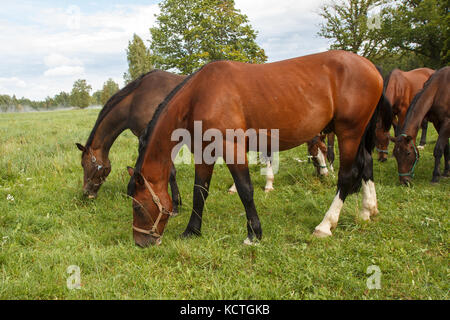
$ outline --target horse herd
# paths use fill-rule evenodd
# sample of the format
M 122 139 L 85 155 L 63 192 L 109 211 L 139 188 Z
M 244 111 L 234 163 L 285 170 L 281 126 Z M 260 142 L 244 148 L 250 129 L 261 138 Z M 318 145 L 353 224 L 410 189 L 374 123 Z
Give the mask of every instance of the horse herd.
M 445 167 L 443 176 L 449 176 L 450 153 L 448 140 L 450 135 L 449 66 L 437 71 L 425 68 L 407 72 L 395 70 L 384 80 L 379 70 L 368 60 L 355 54 L 343 51 L 329 51 L 322 53 L 271 63 L 257 65 L 228 61 L 210 62 L 188 77 L 157 70 L 151 71 L 130 83 L 111 98 L 102 109 L 85 145 L 77 144 L 82 153 L 82 166 L 84 170 L 84 193 L 91 198 L 95 198 L 100 187 L 110 172 L 109 150 L 116 139 L 124 130 L 129 129 L 139 138 L 139 155 L 134 168 L 129 167 L 128 195 L 133 199 L 133 236 L 136 244 L 142 247 L 161 243 L 161 238 L 169 218 L 178 212 L 181 200 L 176 181 L 176 172 L 171 153 L 177 142 L 171 139 L 172 132 L 183 128 L 194 135 L 194 123 L 201 120 L 203 132 L 213 128 L 224 134 L 229 129 L 245 131 L 252 128 L 260 136 L 264 130 L 278 130 L 278 151 L 284 151 L 308 142 L 308 149 L 319 174 L 327 174 L 325 157 L 332 163 L 334 159 L 334 134 L 338 140 L 340 163 L 336 195 L 322 221 L 313 231 L 316 237 L 330 236 L 337 225 L 340 212 L 346 197 L 362 188 L 363 196 L 361 218 L 366 221 L 378 213 L 371 152 L 377 147 L 380 161 L 385 161 L 389 141 L 395 142 L 394 155 L 397 159 L 400 182 L 409 184 L 420 155 L 415 142 L 420 125 L 425 129 L 427 121 L 432 122 L 439 134 L 434 153 L 436 161 L 432 182 L 438 182 L 440 175 L 440 158 L 445 155 Z M 245 208 L 247 220 L 247 237 L 244 244 L 253 244 L 262 238 L 262 230 L 254 202 L 247 156 L 243 163 L 236 160 L 238 152 L 259 151 L 259 146 L 253 147 L 245 140 L 224 139 L 222 156 L 225 161 L 235 183 L 229 191 L 238 193 Z M 192 213 L 183 237 L 200 235 L 203 209 L 207 196 L 214 167 L 214 163 L 196 162 Z M 270 160 L 268 164 L 266 191 L 274 189 Z M 198 145 L 193 142 L 191 146 L 206 149 L 205 141 Z M 392 138 L 389 133 L 392 124 L 395 128 L 396 136 Z M 328 148 L 323 141 L 328 134 Z M 170 183 L 172 198 L 167 192 Z M 270 150 L 272 139 L 267 143 Z

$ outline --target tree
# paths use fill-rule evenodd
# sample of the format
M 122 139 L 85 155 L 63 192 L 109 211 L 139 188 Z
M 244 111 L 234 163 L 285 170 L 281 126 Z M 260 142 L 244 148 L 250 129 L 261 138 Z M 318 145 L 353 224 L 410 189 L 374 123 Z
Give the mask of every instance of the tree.
M 101 98 L 101 105 L 105 105 L 108 100 L 119 90 L 119 85 L 110 78 L 104 83 L 100 98 Z
M 53 98 L 54 103 L 56 107 L 69 107 L 71 103 L 71 98 L 69 93 L 62 91 Z
M 149 49 L 145 45 L 142 39 L 138 35 L 134 34 L 133 36 L 133 40 L 129 42 L 127 50 L 128 70 L 124 75 L 125 85 L 131 82 L 143 74 L 147 73 L 153 69 L 152 60 Z
M 256 42 L 257 32 L 253 30 L 246 15 L 242 14 L 235 7 L 234 0 L 164 0 L 159 4 L 161 12 L 157 17 L 157 26 L 150 29 L 152 39 L 150 47 L 156 67 L 166 70 L 175 69 L 184 74 L 189 74 L 209 62 L 222 59 L 256 63 L 264 63 L 267 59 L 264 50 L 258 46 Z
M 86 80 L 79 79 L 74 83 L 73 88 L 71 94 L 71 104 L 74 106 L 81 108 L 85 108 L 89 106 L 90 102 L 90 92 L 93 88 L 91 86 L 87 84 Z
M 449 2 L 441 0 L 403 0 L 398 4 L 385 9 L 383 15 L 383 22 L 382 35 L 386 40 L 386 46 L 389 51 L 394 52 L 410 52 L 420 56 L 424 64 L 432 68 L 439 68 L 449 64 L 450 55 L 449 51 L 450 41 L 450 25 Z
M 333 41 L 330 47 L 332 49 L 338 49 L 350 51 L 369 58 L 376 55 L 380 49 L 380 46 L 382 41 L 378 33 L 379 25 L 377 25 L 376 15 L 370 16 L 369 12 L 384 2 L 381 0 L 334 0 L 329 4 L 322 6 L 319 15 L 326 21 L 320 25 L 320 30 L 317 34 Z
M 102 90 L 97 90 L 92 94 L 91 101 L 90 105 L 95 105 L 97 106 L 102 105 L 101 94 L 102 96 Z

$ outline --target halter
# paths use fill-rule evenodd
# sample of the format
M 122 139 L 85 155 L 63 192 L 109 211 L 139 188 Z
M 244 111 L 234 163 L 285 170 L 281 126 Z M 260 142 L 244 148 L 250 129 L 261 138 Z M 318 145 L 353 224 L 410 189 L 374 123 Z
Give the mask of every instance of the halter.
M 382 153 L 388 154 L 389 153 L 387 148 L 387 150 L 383 150 L 376 147 L 377 148 L 375 148 L 377 152 Z
M 416 165 L 417 164 L 419 159 L 419 155 L 415 145 L 413 141 L 412 143 L 415 154 L 415 161 L 412 168 L 411 169 L 408 173 L 401 173 L 399 172 L 398 174 L 400 177 L 405 176 L 409 176 L 414 177 L 414 172 Z M 407 136 L 406 134 L 400 134 L 400 136 L 408 137 Z
M 89 148 L 89 154 L 91 157 L 91 161 L 96 167 L 98 173 L 102 168 L 107 168 L 100 164 L 98 163 L 97 159 L 94 155 L 91 148 Z M 101 182 L 97 184 L 94 183 L 93 185 L 97 187 L 102 185 L 102 183 L 107 179 L 104 177 L 102 177 L 100 178 Z M 91 183 L 95 175 L 95 173 L 90 177 L 88 178 L 88 182 Z
M 97 169 L 97 171 L 100 171 L 103 167 L 103 165 L 99 164 L 97 161 L 97 159 L 92 152 L 92 150 L 93 149 L 89 148 L 89 155 L 90 153 L 92 163 L 96 165 Z
M 141 175 L 144 181 L 145 185 L 152 196 L 152 199 L 155 204 L 158 208 L 159 210 L 159 214 L 151 229 L 147 230 L 145 229 L 139 228 L 133 225 L 132 228 L 136 231 L 140 233 L 152 236 L 153 238 L 160 239 L 161 235 L 156 231 L 159 223 L 163 215 L 167 215 L 170 217 L 172 217 L 176 215 L 175 213 L 170 211 L 163 207 L 159 198 L 153 190 L 147 180 Z

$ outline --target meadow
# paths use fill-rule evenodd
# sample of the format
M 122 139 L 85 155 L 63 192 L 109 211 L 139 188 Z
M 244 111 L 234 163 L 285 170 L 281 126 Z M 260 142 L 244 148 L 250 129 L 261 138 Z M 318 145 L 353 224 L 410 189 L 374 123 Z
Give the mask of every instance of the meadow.
M 373 162 L 380 214 L 371 223 L 360 221 L 358 214 L 361 203 L 361 194 L 352 195 L 347 199 L 337 228 L 329 239 L 317 239 L 312 236 L 313 229 L 321 221 L 335 194 L 337 177 L 333 175 L 323 178 L 317 177 L 312 164 L 297 161 L 307 159 L 306 145 L 280 154 L 280 171 L 275 177 L 275 192 L 264 193 L 265 177 L 260 175 L 258 166 L 251 167 L 256 203 L 263 230 L 263 239 L 258 246 L 246 246 L 242 244 L 246 236 L 246 220 L 243 206 L 237 195 L 227 194 L 233 178 L 224 165 L 216 165 L 205 210 L 201 238 L 180 239 L 191 214 L 194 170 L 192 165 L 179 165 L 177 176 L 183 202 L 181 214 L 169 221 L 161 246 L 142 249 L 134 245 L 131 229 L 132 216 L 131 201 L 125 194 L 129 178 L 126 166 L 133 166 L 137 157 L 137 140 L 129 131 L 120 136 L 111 150 L 112 172 L 95 200 L 88 200 L 82 196 L 82 173 L 80 153 L 75 146 L 76 141 L 84 144 L 100 110 L 72 110 L 42 113 L 0 114 L 0 299 L 449 299 L 449 221 L 450 179 L 443 179 L 436 186 L 430 183 L 434 160 L 433 149 L 438 135 L 430 123 L 427 146 L 421 153 L 412 188 L 400 186 L 391 143 L 389 160 L 385 163 Z M 80 266 L 81 288 L 72 290 L 67 288 L 68 268 L 72 265 Z M 369 266 L 377 266 L 381 272 L 380 289 L 368 289 L 367 280 L 371 276 Z

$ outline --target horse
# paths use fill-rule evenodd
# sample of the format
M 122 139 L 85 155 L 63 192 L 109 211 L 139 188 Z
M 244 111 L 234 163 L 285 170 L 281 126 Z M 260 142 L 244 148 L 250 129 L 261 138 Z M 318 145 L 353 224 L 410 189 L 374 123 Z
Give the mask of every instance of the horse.
M 75 144 L 82 153 L 82 160 L 81 164 L 84 170 L 84 194 L 91 198 L 95 198 L 101 186 L 111 171 L 111 164 L 108 156 L 111 147 L 117 138 L 123 131 L 130 129 L 133 134 L 138 137 L 142 134 L 160 102 L 180 83 L 186 78 L 186 77 L 159 70 L 152 70 L 133 81 L 111 97 L 102 109 L 84 147 L 79 143 Z M 177 184 L 175 167 L 172 167 L 170 179 L 171 188 L 173 195 L 175 211 L 181 203 Z
M 384 94 L 392 107 L 393 116 L 397 117 L 397 121 L 393 121 L 394 129 L 395 127 L 396 137 L 398 134 L 398 128 L 403 126 L 408 109 L 415 95 L 422 89 L 424 84 L 434 72 L 434 70 L 427 68 L 419 68 L 407 72 L 397 69 L 395 69 L 389 74 L 384 82 Z M 387 161 L 389 140 L 389 130 L 383 130 L 383 126 L 380 122 L 376 131 L 377 140 L 376 149 L 378 153 L 378 159 L 381 163 Z M 426 135 L 428 123 L 425 118 L 421 125 L 422 129 L 421 143 L 420 148 L 424 147 L 426 143 Z
M 316 169 L 317 175 L 322 176 L 328 176 L 328 170 L 326 162 L 327 147 L 324 143 L 324 137 L 327 135 L 318 135 L 309 141 L 307 143 L 308 152 L 313 164 Z M 265 192 L 267 193 L 274 190 L 273 184 L 274 182 L 274 176 L 270 157 L 265 159 L 266 165 L 266 179 Z M 229 188 L 228 192 L 231 194 L 237 193 L 237 189 L 235 183 Z
M 437 183 L 440 179 L 440 159 L 444 154 L 445 166 L 443 177 L 448 177 L 450 168 L 450 152 L 449 148 L 450 126 L 450 67 L 447 66 L 435 72 L 425 84 L 423 89 L 415 96 L 408 110 L 405 123 L 399 136 L 390 139 L 395 143 L 394 151 L 394 155 L 397 161 L 400 183 L 409 185 L 414 175 L 414 171 L 419 159 L 419 152 L 415 143 L 420 124 L 426 115 L 431 123 L 432 122 L 439 135 L 434 150 L 435 164 L 432 176 L 432 183 Z
M 318 237 L 332 236 L 331 230 L 337 226 L 339 215 L 347 196 L 358 191 L 362 185 L 363 197 L 361 219 L 368 220 L 378 212 L 371 153 L 375 145 L 375 124 L 381 104 L 383 80 L 375 66 L 367 59 L 346 51 L 330 51 L 267 64 L 251 64 L 228 61 L 218 61 L 207 64 L 186 79 L 170 93 L 159 106 L 140 140 L 139 155 L 134 168 L 128 167 L 129 176 L 128 194 L 132 199 L 133 219 L 132 226 L 134 242 L 141 247 L 161 244 L 161 238 L 172 212 L 172 204 L 167 188 L 172 162 L 172 150 L 178 146 L 177 139 L 173 139 L 174 132 L 180 130 L 190 135 L 189 146 L 196 159 L 192 214 L 182 237 L 201 235 L 203 207 L 208 196 L 215 161 L 202 161 L 202 155 L 209 146 L 205 141 L 215 139 L 222 148 L 222 153 L 210 153 L 213 157 L 223 156 L 235 182 L 239 196 L 245 208 L 247 220 L 247 237 L 243 244 L 252 245 L 262 239 L 262 229 L 253 198 L 253 188 L 248 171 L 247 151 L 261 151 L 261 144 L 252 146 L 247 136 L 219 139 L 229 130 L 233 132 L 252 132 L 259 138 L 267 138 L 265 147 L 272 151 L 272 146 L 278 145 L 277 152 L 291 149 L 311 139 L 319 132 L 335 132 L 338 138 L 340 165 L 336 195 L 322 222 L 315 228 L 314 235 Z M 195 137 L 203 134 L 203 141 Z M 392 119 L 386 119 L 385 123 L 390 124 Z

